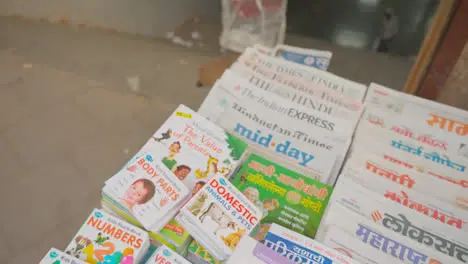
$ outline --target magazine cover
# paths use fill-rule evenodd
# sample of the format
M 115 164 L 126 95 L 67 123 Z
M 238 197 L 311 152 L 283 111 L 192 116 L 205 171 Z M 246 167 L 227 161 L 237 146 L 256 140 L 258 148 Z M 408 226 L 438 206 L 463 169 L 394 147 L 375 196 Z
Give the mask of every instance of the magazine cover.
M 286 45 L 277 45 L 274 51 L 275 56 L 292 62 L 326 71 L 330 63 L 332 56 L 332 52 L 328 51 L 320 50 L 309 49 L 297 47 Z
M 258 155 L 253 154 L 248 157 L 231 183 L 240 191 L 254 204 L 263 212 L 258 226 L 250 235 L 259 241 L 263 240 L 271 225 L 275 223 L 311 238 L 315 237 L 314 236 L 326 207 L 333 188 L 327 185 L 303 175 L 294 172 L 276 164 Z
M 233 254 L 228 260 L 225 264 L 239 264 L 243 263 L 254 264 L 292 264 L 291 260 L 290 260 L 274 251 L 263 244 L 248 236 L 244 236 L 240 241 Z
M 110 263 L 137 263 L 145 254 L 149 246 L 149 241 L 148 234 L 142 230 L 124 221 L 110 215 L 102 210 L 94 209 L 93 211 L 65 250 L 67 254 L 74 256 L 89 263 L 94 263 L 108 261 L 114 261 Z
M 188 189 L 177 175 L 177 173 L 172 173 L 161 160 L 161 157 L 148 153 L 146 153 L 115 175 L 113 181 L 105 185 L 103 192 L 107 194 L 120 204 L 124 206 L 146 229 L 157 233 L 171 218 L 176 214 L 172 210 L 177 210 L 180 205 L 189 197 L 190 193 Z
M 254 205 L 238 190 L 225 178 L 221 176 L 217 176 L 209 181 L 180 211 L 176 219 L 180 223 L 190 232 L 192 236 L 213 254 L 218 260 L 224 260 L 231 255 L 242 236 L 247 235 L 253 230 L 260 220 L 261 214 L 260 209 Z
M 40 262 L 39 264 L 85 264 L 87 263 L 67 254 L 55 248 L 51 248 Z
M 330 206 L 332 207 L 338 204 L 349 209 L 357 214 L 370 220 L 386 229 L 399 235 L 407 237 L 415 242 L 453 258 L 455 258 L 460 261 L 468 260 L 468 234 L 465 229 L 461 231 L 449 225 L 445 225 L 437 220 L 418 213 L 404 206 L 399 205 L 356 183 L 352 179 L 346 178 L 340 180 L 335 187 L 332 197 L 330 199 Z M 453 247 L 457 253 L 450 251 Z
M 334 226 L 330 226 L 327 231 L 325 235 L 324 241 L 322 241 L 324 245 L 336 251 L 357 261 L 362 264 L 395 264 L 395 259 L 388 255 L 382 252 L 368 247 L 372 247 L 371 245 L 360 242 L 359 240 L 346 232 L 342 229 L 338 227 Z
M 264 55 L 251 48 L 247 48 L 238 60 L 238 62 L 244 63 L 257 63 L 278 73 L 283 73 L 300 78 L 305 81 L 316 83 L 322 85 L 347 97 L 362 102 L 367 88 L 365 85 L 343 78 L 328 72 L 277 58 Z
M 326 128 L 317 128 L 317 124 L 312 124 L 305 120 L 300 120 L 296 115 L 292 116 L 279 112 L 297 108 L 293 107 L 289 108 L 290 103 L 279 97 L 278 103 L 271 100 L 272 95 L 265 95 L 263 103 L 250 103 L 247 96 L 238 98 L 223 87 L 229 88 L 232 84 L 224 85 L 217 81 L 198 111 L 205 115 L 222 127 L 250 143 L 250 147 L 259 150 L 266 150 L 270 152 L 280 154 L 279 157 L 294 163 L 298 166 L 311 171 L 306 175 L 313 175 L 322 182 L 327 183 L 332 182 L 336 177 L 343 161 L 351 140 L 350 135 L 345 139 L 338 139 L 325 136 Z M 325 123 L 333 126 L 335 131 L 335 123 L 324 118 Z M 265 92 L 255 88 L 255 93 Z M 280 113 L 287 118 L 278 118 Z M 254 90 L 250 89 L 246 92 L 254 92 Z M 238 94 L 244 89 L 239 88 Z M 296 171 L 296 168 L 289 168 Z M 303 112 L 305 117 L 307 113 Z
M 423 194 L 432 196 L 435 198 L 465 210 L 468 210 L 468 193 L 465 188 L 458 186 L 436 177 L 431 177 L 402 166 L 398 166 L 388 160 L 373 156 L 361 158 L 354 156 L 350 159 L 348 159 L 342 171 L 348 172 L 365 181 L 374 177 L 378 177 L 383 179 L 387 182 L 392 182 L 400 185 L 408 189 L 414 190 Z
M 147 264 L 192 264 L 184 258 L 164 245 L 159 247 L 158 248 L 149 259 L 146 263 Z
M 347 264 L 351 263 L 358 264 L 358 262 L 329 248 L 314 240 L 292 231 L 279 225 L 273 224 L 265 238 L 264 244 L 277 253 L 285 257 L 293 263 L 303 264 L 308 263 Z
M 463 140 L 468 134 L 468 112 L 463 110 L 433 101 L 393 90 L 377 84 L 372 83 L 369 87 L 365 102 L 366 106 L 373 106 L 383 108 L 389 111 L 396 116 L 403 116 L 409 127 L 415 126 L 420 127 L 432 134 L 443 135 L 444 139 L 447 137 L 454 137 Z
M 221 78 L 224 83 L 235 83 L 241 79 L 245 80 L 254 87 L 259 88 L 267 92 L 275 94 L 298 105 L 304 106 L 314 111 L 317 111 L 338 119 L 344 119 L 353 121 L 354 127 L 361 117 L 362 105 L 358 104 L 354 108 L 350 109 L 340 106 L 328 100 L 325 100 L 317 96 L 308 94 L 308 93 L 298 90 L 292 89 L 286 86 L 265 78 L 257 74 L 250 71 L 245 71 L 240 73 L 227 69 Z
M 323 242 L 328 230 L 332 226 L 338 227 L 355 238 L 361 243 L 370 245 L 368 248 L 370 252 L 361 252 L 362 255 L 375 255 L 370 251 L 376 251 L 381 252 L 395 259 L 395 263 L 415 263 L 419 264 L 448 263 L 466 263 L 465 261 L 461 261 L 448 255 L 435 250 L 412 239 L 409 236 L 421 236 L 426 243 L 435 243 L 422 231 L 412 230 L 407 236 L 399 234 L 376 223 L 372 220 L 370 220 L 339 204 L 330 204 L 330 205 L 317 233 L 316 240 Z M 394 224 L 392 228 L 403 230 L 403 225 Z M 445 248 L 449 246 L 448 244 L 438 244 L 438 248 Z M 463 249 L 459 249 L 457 255 L 463 257 Z
M 221 262 L 217 260 L 202 246 L 195 240 L 194 241 L 193 239 L 188 248 L 186 258 L 188 260 L 192 263 L 195 264 L 221 264 Z

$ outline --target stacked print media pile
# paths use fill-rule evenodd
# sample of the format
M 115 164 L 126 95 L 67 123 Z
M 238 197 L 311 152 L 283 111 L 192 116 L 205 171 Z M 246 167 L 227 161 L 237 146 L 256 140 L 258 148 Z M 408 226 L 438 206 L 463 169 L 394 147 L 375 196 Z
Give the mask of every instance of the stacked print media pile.
M 330 52 L 303 49 L 281 45 L 273 49 L 257 46 L 247 49 L 213 86 L 197 112 L 181 104 L 127 164 L 105 182 L 102 192 L 102 209 L 94 209 L 65 250 L 52 248 L 40 263 L 138 264 L 143 263 L 249 264 L 264 263 L 324 264 L 375 263 L 383 264 L 468 263 L 468 112 L 412 96 L 372 83 L 369 87 L 340 77 L 326 71 L 332 56 Z

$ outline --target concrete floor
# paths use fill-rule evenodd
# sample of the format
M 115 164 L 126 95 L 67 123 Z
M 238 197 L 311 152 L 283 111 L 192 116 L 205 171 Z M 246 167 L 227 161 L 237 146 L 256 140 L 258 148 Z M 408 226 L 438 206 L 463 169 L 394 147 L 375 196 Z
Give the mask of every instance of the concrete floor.
M 182 103 L 196 110 L 209 90 L 194 88 L 198 66 L 215 56 L 216 52 L 202 52 L 176 47 L 161 41 L 87 29 L 73 29 L 63 26 L 0 17 L 0 175 L 1 179 L 0 190 L 0 263 L 17 264 L 37 263 L 50 247 L 64 249 L 93 207 L 99 206 L 100 190 L 104 181 L 120 168 L 140 147 L 160 125 L 178 104 Z M 377 76 L 394 87 L 402 87 L 407 70 L 400 62 L 392 62 L 390 58 L 380 56 L 376 62 L 387 66 L 379 71 L 371 55 L 352 53 L 365 61 L 368 57 L 368 67 L 360 68 L 340 50 L 336 50 L 337 60 L 333 70 L 355 80 L 366 81 Z M 140 76 L 141 90 L 134 92 L 127 85 L 127 76 Z M 305 44 L 303 39 L 292 39 L 290 43 Z M 377 71 L 370 77 L 368 71 Z

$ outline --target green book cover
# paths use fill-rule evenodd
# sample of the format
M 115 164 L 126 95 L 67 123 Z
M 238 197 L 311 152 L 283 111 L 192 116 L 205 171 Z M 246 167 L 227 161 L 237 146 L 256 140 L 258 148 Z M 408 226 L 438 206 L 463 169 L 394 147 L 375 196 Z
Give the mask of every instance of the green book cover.
M 248 158 L 234 178 L 232 182 L 248 199 L 259 207 L 263 213 L 259 224 L 250 235 L 261 242 L 273 223 L 279 224 L 284 227 L 312 238 L 314 237 L 326 208 L 328 202 L 332 192 L 333 188 L 317 180 L 312 179 L 281 166 L 255 154 L 251 154 Z
M 190 261 L 195 264 L 221 264 L 221 262 L 217 260 L 203 247 L 195 240 L 194 241 L 193 239 L 188 248 L 187 254 L 186 258 Z

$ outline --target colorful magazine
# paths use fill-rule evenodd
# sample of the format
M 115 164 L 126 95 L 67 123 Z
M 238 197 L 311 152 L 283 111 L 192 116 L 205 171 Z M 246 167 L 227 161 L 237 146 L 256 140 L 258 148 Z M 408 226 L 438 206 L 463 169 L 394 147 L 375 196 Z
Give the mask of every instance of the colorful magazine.
M 264 55 L 251 48 L 247 48 L 238 60 L 239 63 L 259 64 L 278 73 L 286 74 L 300 78 L 305 81 L 316 83 L 326 87 L 356 101 L 362 102 L 367 88 L 365 85 L 351 81 L 328 72 L 284 60 L 277 58 Z
M 242 236 L 247 235 L 255 228 L 261 217 L 260 209 L 253 204 L 223 176 L 217 176 L 209 181 L 180 211 L 176 219 L 187 231 L 217 259 L 224 261 L 231 255 Z
M 158 248 L 153 254 L 147 262 L 144 263 L 149 264 L 190 264 L 190 262 L 169 248 L 163 245 L 163 246 L 158 247 Z
M 244 236 L 240 241 L 233 254 L 228 260 L 225 264 L 239 264 L 243 263 L 254 264 L 292 264 L 291 260 L 290 260 L 274 251 L 263 244 L 248 236 Z
M 48 252 L 40 262 L 39 264 L 85 264 L 87 263 L 79 259 L 69 255 L 55 248 L 51 248 Z
M 263 211 L 258 227 L 250 235 L 257 240 L 263 240 L 271 225 L 275 223 L 311 238 L 315 237 L 314 236 L 326 207 L 333 188 L 316 180 L 310 178 L 287 169 L 257 155 L 250 155 L 231 183 L 240 191 L 254 204 Z
M 274 52 L 275 56 L 292 62 L 326 71 L 330 63 L 332 56 L 332 52 L 328 51 L 309 49 L 302 48 L 285 45 L 277 45 Z
M 297 264 L 316 263 L 324 263 L 331 264 L 335 263 L 344 264 L 358 264 L 358 262 L 338 252 L 333 250 L 314 240 L 292 231 L 277 224 L 273 224 L 266 236 L 264 242 L 265 245 L 277 253 L 285 257 L 292 262 Z
M 149 239 L 148 234 L 144 231 L 99 209 L 94 209 L 93 211 L 65 250 L 67 254 L 74 256 L 89 263 L 94 263 L 108 261 L 112 261 L 109 263 L 138 263 L 145 254 L 149 246 Z

